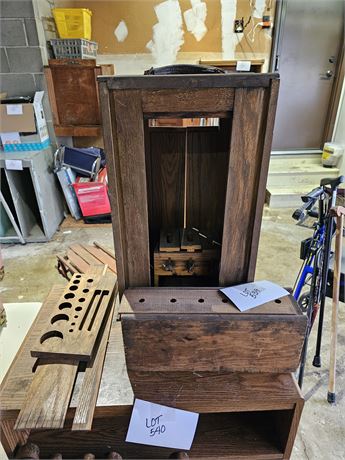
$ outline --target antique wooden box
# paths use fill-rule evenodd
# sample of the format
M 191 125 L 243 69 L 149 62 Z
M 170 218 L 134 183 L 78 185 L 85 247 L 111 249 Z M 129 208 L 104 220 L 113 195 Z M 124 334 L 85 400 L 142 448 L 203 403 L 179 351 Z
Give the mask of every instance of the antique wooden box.
M 273 373 L 292 372 L 298 367 L 306 326 L 306 318 L 300 310 L 292 296 L 286 296 L 242 313 L 216 288 L 133 288 L 125 291 L 120 308 L 120 313 L 123 332 L 127 367 L 130 378 L 131 371 L 194 372 L 204 371 L 215 372 L 269 372 Z

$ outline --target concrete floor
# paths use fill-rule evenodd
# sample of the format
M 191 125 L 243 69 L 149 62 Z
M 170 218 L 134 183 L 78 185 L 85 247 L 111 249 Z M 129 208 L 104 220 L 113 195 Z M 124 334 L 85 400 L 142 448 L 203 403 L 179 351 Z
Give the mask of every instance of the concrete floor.
M 322 355 L 322 368 L 317 369 L 310 365 L 315 347 L 316 326 L 313 330 L 309 344 L 309 353 L 303 390 L 306 400 L 301 422 L 292 457 L 293 460 L 345 460 L 345 304 L 340 304 L 338 346 L 337 403 L 333 407 L 326 402 L 327 394 L 331 304 L 328 300 L 324 329 Z M 63 253 L 69 245 L 78 242 L 89 244 L 95 241 L 112 248 L 112 232 L 110 227 L 83 228 L 64 228 L 57 233 L 52 241 L 44 244 L 12 245 L 3 246 L 3 255 L 5 262 L 5 276 L 0 285 L 0 292 L 3 302 L 22 302 L 43 301 L 52 285 L 66 283 L 55 267 L 57 254 Z M 291 210 L 271 210 L 265 209 L 262 226 L 257 268 L 256 279 L 268 279 L 284 286 L 292 286 L 300 267 L 299 252 L 299 242 L 312 234 L 310 229 L 297 226 L 291 218 Z

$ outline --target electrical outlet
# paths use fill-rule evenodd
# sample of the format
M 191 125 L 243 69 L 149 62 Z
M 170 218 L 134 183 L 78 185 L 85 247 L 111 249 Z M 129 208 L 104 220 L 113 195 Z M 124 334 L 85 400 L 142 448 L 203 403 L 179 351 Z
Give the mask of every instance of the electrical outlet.
M 244 19 L 243 17 L 240 19 L 235 19 L 234 22 L 234 33 L 243 33 L 244 31 Z

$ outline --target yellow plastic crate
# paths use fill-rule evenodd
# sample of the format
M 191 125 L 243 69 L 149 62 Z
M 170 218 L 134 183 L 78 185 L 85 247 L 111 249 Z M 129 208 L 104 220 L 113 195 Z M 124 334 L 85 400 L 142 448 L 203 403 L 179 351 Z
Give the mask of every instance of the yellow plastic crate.
M 76 38 L 90 40 L 91 38 L 91 18 L 92 14 L 91 10 L 84 8 L 54 8 L 52 9 L 58 32 L 60 38 L 67 39 L 74 39 Z

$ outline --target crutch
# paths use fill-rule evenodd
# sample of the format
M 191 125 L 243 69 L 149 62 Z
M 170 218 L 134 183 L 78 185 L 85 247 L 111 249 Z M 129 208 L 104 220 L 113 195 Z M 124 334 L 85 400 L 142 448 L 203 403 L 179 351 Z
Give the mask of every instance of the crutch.
M 341 272 L 342 248 L 345 208 L 341 206 L 336 207 L 331 209 L 331 215 L 336 217 L 336 232 L 335 243 L 334 266 L 333 288 L 332 303 L 331 332 L 330 357 L 329 382 L 328 387 L 327 401 L 330 403 L 335 403 L 336 398 L 335 391 L 336 369 L 336 360 L 337 338 L 338 314 L 339 300 Z

